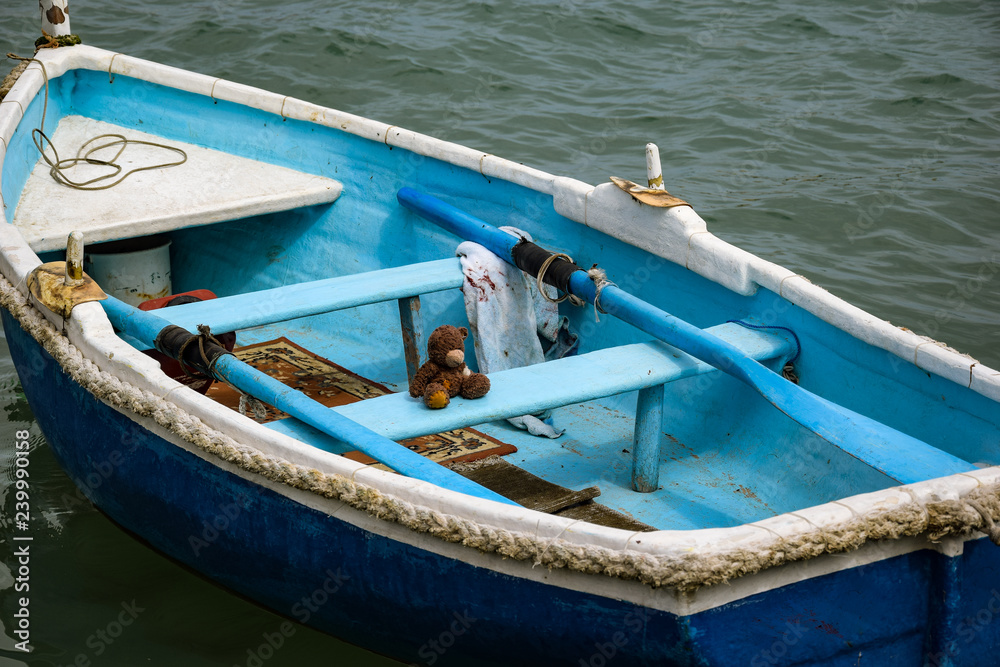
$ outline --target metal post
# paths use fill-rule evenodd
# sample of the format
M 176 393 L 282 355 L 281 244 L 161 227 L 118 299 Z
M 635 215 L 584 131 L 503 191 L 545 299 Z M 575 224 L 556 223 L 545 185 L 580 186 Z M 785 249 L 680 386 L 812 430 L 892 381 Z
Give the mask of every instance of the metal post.
M 646 159 L 648 184 L 649 188 L 663 190 L 664 188 L 659 151 L 657 145 L 653 143 L 646 144 Z
M 41 30 L 52 37 L 71 35 L 70 22 L 67 5 L 69 0 L 39 0 L 39 4 L 41 17 Z
M 70 286 L 75 286 L 83 284 L 83 254 L 84 249 L 83 234 L 78 231 L 74 231 L 69 236 L 67 241 L 66 264 L 66 269 L 64 281 L 65 285 Z

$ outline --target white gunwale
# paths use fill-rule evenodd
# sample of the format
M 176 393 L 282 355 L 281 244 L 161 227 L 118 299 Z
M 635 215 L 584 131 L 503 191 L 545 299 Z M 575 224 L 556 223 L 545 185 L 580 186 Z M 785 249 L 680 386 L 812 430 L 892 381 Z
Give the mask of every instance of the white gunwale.
M 87 46 L 42 51 L 39 55 L 51 80 L 74 68 L 127 76 L 338 129 L 513 182 L 552 196 L 557 213 L 679 264 L 740 294 L 750 295 L 762 286 L 853 336 L 992 399 L 1000 401 L 1000 373 L 927 338 L 896 327 L 849 304 L 789 270 L 734 247 L 708 232 L 704 221 L 689 207 L 653 210 L 635 203 L 610 183 L 594 187 L 573 179 L 557 177 L 501 158 L 375 121 L 239 84 Z M 740 548 L 766 549 L 783 537 L 808 534 L 878 510 L 950 499 L 954 500 L 981 486 L 1000 484 L 1000 466 L 860 495 L 730 528 L 636 533 L 575 521 L 475 498 L 373 468 L 309 447 L 193 392 L 176 391 L 181 385 L 165 376 L 154 361 L 118 339 L 99 303 L 77 305 L 67 323 L 44 308 L 39 308 L 97 366 L 200 417 L 208 425 L 262 451 L 370 485 L 409 502 L 504 529 L 586 545 L 672 557 L 707 556 Z M 210 456 L 143 417 L 127 416 L 171 442 L 216 465 L 364 529 L 484 567 L 572 589 L 620 598 L 678 613 L 694 613 L 790 583 L 925 548 L 956 556 L 967 538 L 949 538 L 934 545 L 921 537 L 865 545 L 854 552 L 820 557 L 742 577 L 726 586 L 713 586 L 685 597 L 634 582 L 544 568 L 459 546 L 376 519 L 341 503 L 269 482 Z M 40 67 L 32 62 L 0 107 L 1 159 L 27 105 L 44 86 Z M 0 271 L 25 294 L 25 278 L 41 262 L 14 224 L 0 229 Z M 637 224 L 604 226 L 611 210 Z

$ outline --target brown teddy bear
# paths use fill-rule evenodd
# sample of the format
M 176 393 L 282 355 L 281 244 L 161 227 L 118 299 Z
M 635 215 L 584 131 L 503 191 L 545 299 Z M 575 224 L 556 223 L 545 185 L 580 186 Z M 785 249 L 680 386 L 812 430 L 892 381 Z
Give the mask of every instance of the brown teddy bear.
M 464 362 L 464 341 L 468 334 L 466 327 L 457 328 L 449 325 L 443 325 L 433 331 L 428 340 L 428 361 L 421 366 L 409 386 L 409 392 L 412 398 L 423 397 L 425 403 L 429 408 L 438 409 L 446 407 L 452 398 L 459 395 L 467 399 L 482 398 L 490 390 L 490 381 L 485 375 L 472 372 Z

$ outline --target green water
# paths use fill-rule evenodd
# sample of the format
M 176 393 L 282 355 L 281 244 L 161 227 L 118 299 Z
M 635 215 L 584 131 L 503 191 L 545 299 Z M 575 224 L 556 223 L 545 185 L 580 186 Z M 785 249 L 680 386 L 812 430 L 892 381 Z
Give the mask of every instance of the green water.
M 80 0 L 70 4 L 74 30 L 90 44 L 269 89 L 444 138 L 550 171 L 597 184 L 611 175 L 643 179 L 645 142 L 660 144 L 667 189 L 691 202 L 720 237 L 804 275 L 860 307 L 1000 367 L 1000 166 L 1000 4 L 922 1 L 813 3 L 782 0 L 771 3 L 564 0 L 560 2 L 389 3 L 241 0 L 162 0 L 156 3 Z M 95 665 L 246 665 L 283 620 L 202 580 L 124 534 L 84 501 L 56 465 L 35 425 L 4 346 L 0 353 L 0 467 L 4 471 L 3 533 L 9 534 L 15 506 L 11 487 L 14 433 L 25 428 L 32 436 L 32 657 L 16 651 L 10 623 L 15 609 L 14 581 L 0 568 L 0 665 L 68 665 L 79 658 Z M 262 665 L 312 664 L 396 664 L 299 626 Z M 0 9 L 0 48 L 28 55 L 37 32 L 35 0 L 4 0 Z M 116 620 L 134 600 L 134 620 L 107 643 Z M 12 565 L 14 545 L 5 536 L 0 561 Z

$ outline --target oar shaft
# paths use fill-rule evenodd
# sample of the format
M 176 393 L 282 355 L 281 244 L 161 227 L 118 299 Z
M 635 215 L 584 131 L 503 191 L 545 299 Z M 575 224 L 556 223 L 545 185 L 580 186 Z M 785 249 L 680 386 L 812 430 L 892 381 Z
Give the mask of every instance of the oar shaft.
M 340 414 L 247 364 L 230 354 L 224 354 L 217 359 L 212 369 L 216 377 L 310 425 L 342 443 L 349 445 L 405 475 L 469 495 L 514 505 L 512 501 L 432 461 Z M 152 347 L 163 330 L 174 325 L 152 313 L 141 311 L 111 296 L 101 302 L 110 320 L 116 329 Z
M 598 303 L 609 314 L 717 368 L 750 386 L 786 415 L 832 444 L 897 481 L 908 483 L 976 469 L 972 464 L 874 420 L 827 401 L 785 380 L 725 341 L 611 285 L 604 285 Z M 453 206 L 410 188 L 403 187 L 396 196 L 402 205 L 463 239 L 479 243 L 498 256 L 532 275 L 537 275 L 535 268 L 551 253 L 516 238 Z M 543 277 L 545 281 L 592 303 L 597 295 L 597 286 L 586 271 L 562 259 L 555 259 Z

